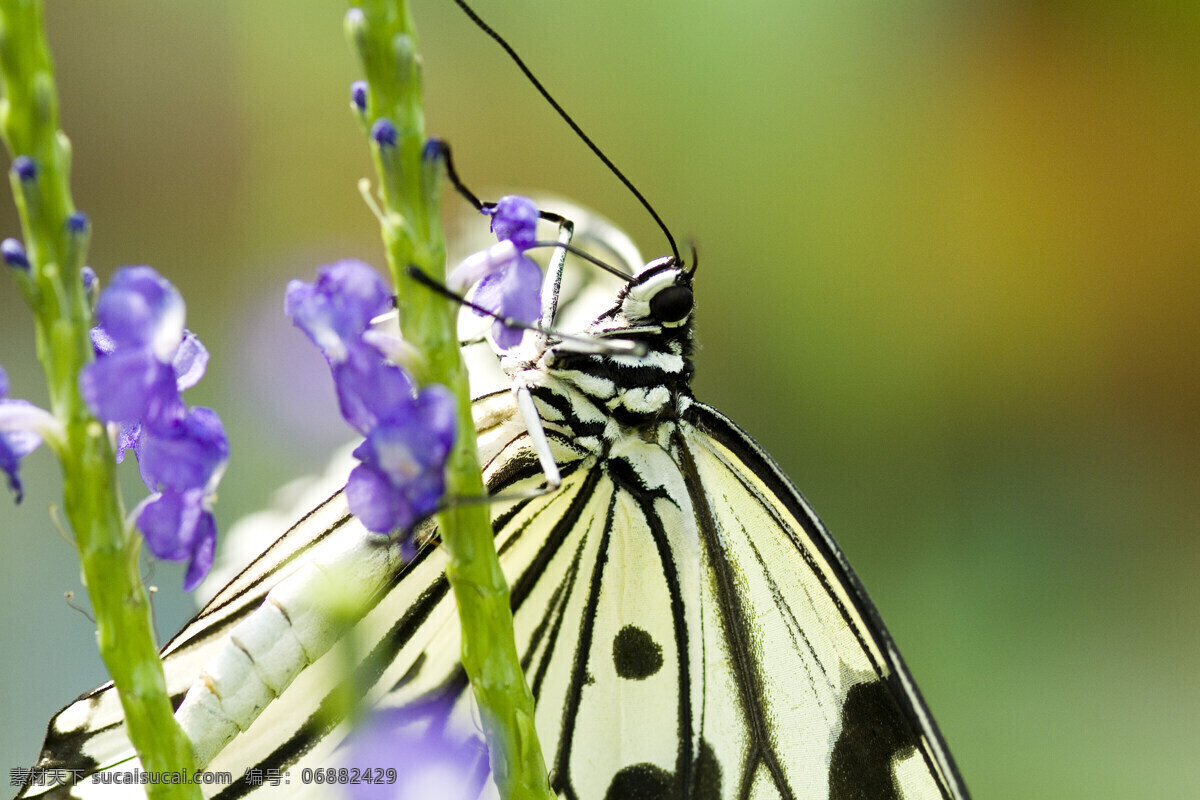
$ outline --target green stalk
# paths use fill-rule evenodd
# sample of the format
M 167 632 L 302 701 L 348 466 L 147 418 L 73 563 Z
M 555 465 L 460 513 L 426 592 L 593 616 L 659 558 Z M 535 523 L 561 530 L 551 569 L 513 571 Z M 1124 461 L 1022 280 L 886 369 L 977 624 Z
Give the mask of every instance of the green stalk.
M 0 70 L 5 96 L 0 102 L 0 134 L 13 157 L 30 157 L 37 171 L 29 178 L 11 177 L 31 270 L 29 275 L 18 274 L 18 282 L 34 313 L 37 353 L 47 377 L 51 410 L 65 428 L 65 439 L 47 443 L 56 450 L 63 473 L 65 514 L 73 530 L 82 565 L 82 580 L 87 588 L 96 619 L 99 650 L 117 688 L 124 709 L 128 733 L 146 772 L 194 772 L 191 745 L 174 719 L 155 640 L 147 595 L 138 569 L 139 538 L 125 527 L 116 481 L 114 455 L 103 425 L 89 413 L 78 391 L 78 374 L 93 357 L 89 334 L 93 318 L 79 277 L 88 244 L 86 226 L 69 233 L 66 220 L 74 211 L 69 185 L 70 144 L 58 127 L 58 105 L 52 63 L 45 38 L 41 0 L 0 0 Z M 147 786 L 150 798 L 201 798 L 199 786 L 188 784 Z
M 430 275 L 445 275 L 445 246 L 440 217 L 440 197 L 444 171 L 440 160 L 422 160 L 425 141 L 420 72 L 413 21 L 405 0 L 363 0 L 360 15 L 352 10 L 346 25 L 351 46 L 359 56 L 369 88 L 365 124 L 369 129 L 379 118 L 388 118 L 399 132 L 394 146 L 371 143 L 383 205 L 382 231 L 388 262 L 396 288 L 403 336 L 425 356 L 417 378 L 422 385 L 437 383 L 448 387 L 458 400 L 458 435 L 447 466 L 447 497 L 479 497 L 484 494 L 471 414 L 467 374 L 457 345 L 456 307 L 413 281 L 405 272 L 411 263 Z M 498 562 L 487 506 L 462 503 L 438 516 L 443 542 L 451 560 L 446 572 L 455 594 L 462 631 L 462 661 L 474 691 L 490 753 L 492 773 L 502 797 L 512 800 L 545 800 L 552 797 L 534 722 L 533 700 L 521 669 L 514 637 L 508 586 Z

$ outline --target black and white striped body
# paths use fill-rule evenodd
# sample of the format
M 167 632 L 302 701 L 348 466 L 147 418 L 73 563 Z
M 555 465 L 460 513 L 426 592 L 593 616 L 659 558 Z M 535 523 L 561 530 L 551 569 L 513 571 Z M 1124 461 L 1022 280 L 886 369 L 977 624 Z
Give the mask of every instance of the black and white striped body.
M 691 400 L 693 333 L 690 317 L 692 303 L 691 278 L 668 258 L 650 264 L 618 294 L 617 303 L 589 326 L 584 335 L 599 342 L 615 339 L 644 346 L 645 355 L 579 352 L 568 343 L 535 343 L 536 356 L 530 360 L 520 354 L 506 357 L 501 364 L 515 384 L 529 387 L 536 401 L 540 418 L 547 428 L 559 430 L 577 446 L 602 456 L 614 442 L 632 435 L 646 435 L 665 422 L 677 420 Z M 664 295 L 677 297 L 672 313 L 684 315 L 667 325 L 654 318 L 650 301 Z
M 498 497 L 525 497 L 495 503 L 493 521 L 502 565 L 511 588 L 517 646 L 536 701 L 536 723 L 555 792 L 579 800 L 761 798 L 962 798 L 967 796 L 939 734 L 879 617 L 841 553 L 795 488 L 762 450 L 726 418 L 691 397 L 691 275 L 668 260 L 651 263 L 627 283 L 614 306 L 584 331 L 589 337 L 641 341 L 645 356 L 582 352 L 568 342 L 542 341 L 504 363 L 513 380 L 531 391 L 563 483 L 556 492 L 530 497 L 545 480 L 532 439 L 507 391 L 482 397 L 473 404 L 487 490 Z M 461 736 L 478 737 L 473 704 L 458 657 L 461 641 L 441 548 L 429 547 L 401 566 L 348 515 L 340 492 L 312 512 L 212 602 L 167 648 L 168 683 L 179 698 L 227 639 L 236 639 L 248 673 L 263 673 L 241 630 L 261 631 L 249 622 L 307 549 L 356 554 L 366 566 L 356 581 L 375 589 L 353 636 L 361 647 L 356 679 L 376 706 L 413 705 L 440 698 L 454 703 L 454 722 Z M 231 743 L 214 745 L 209 770 L 277 770 L 292 775 L 291 785 L 255 787 L 243 780 L 204 790 L 209 797 L 326 796 L 326 787 L 298 785 L 301 768 L 334 766 L 348 726 L 331 714 L 346 655 L 314 652 L 310 664 L 272 701 L 237 719 Z M 81 699 L 51 723 L 43 764 L 93 769 L 114 764 L 122 745 L 114 696 L 103 689 Z M 482 773 L 476 776 L 484 797 L 496 791 Z

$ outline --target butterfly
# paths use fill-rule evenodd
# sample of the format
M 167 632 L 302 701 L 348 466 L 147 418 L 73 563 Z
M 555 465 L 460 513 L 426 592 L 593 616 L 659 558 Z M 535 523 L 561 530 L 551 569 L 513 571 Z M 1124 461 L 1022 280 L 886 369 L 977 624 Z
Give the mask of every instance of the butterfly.
M 511 589 L 516 642 L 536 703 L 536 722 L 554 791 L 566 798 L 964 798 L 967 792 L 940 733 L 882 620 L 837 545 L 794 485 L 746 432 L 692 395 L 696 273 L 675 253 L 632 269 L 604 307 L 570 339 L 546 332 L 503 360 L 504 371 L 532 402 L 533 421 L 508 389 L 484 394 L 472 404 L 498 553 Z M 348 685 L 377 707 L 421 708 L 447 702 L 458 730 L 473 730 L 473 700 L 458 656 L 462 642 L 436 530 L 430 522 L 416 536 L 426 544 L 410 559 L 361 528 L 339 491 L 317 505 L 232 581 L 163 649 L 167 684 L 206 770 L 230 780 L 204 788 L 206 796 L 263 798 L 323 791 L 297 775 L 334 764 L 350 727 L 340 703 Z M 116 693 L 105 685 L 81 697 L 52 720 L 38 767 L 43 770 L 117 770 L 132 764 Z M 346 634 L 320 603 L 322 582 L 352 584 L 363 602 Z M 21 796 L 91 796 L 85 784 L 26 788 Z M 559 298 L 560 260 L 547 279 L 548 316 Z M 543 492 L 547 451 L 559 476 L 555 491 Z M 638 351 L 579 346 L 581 341 L 637 344 Z M 354 640 L 352 661 L 332 640 Z M 476 777 L 482 795 L 495 791 L 484 774 Z M 275 786 L 252 776 L 291 776 Z
M 630 276 L 605 310 L 580 332 L 586 340 L 636 342 L 645 353 L 581 352 L 578 343 L 547 335 L 504 359 L 505 372 L 528 388 L 562 481 L 557 491 L 543 494 L 537 444 L 508 390 L 485 394 L 472 404 L 486 485 L 500 500 L 493 507 L 494 540 L 511 587 L 517 643 L 537 704 L 536 721 L 554 788 L 563 797 L 963 798 L 968 796 L 941 736 L 883 623 L 840 550 L 799 492 L 766 453 L 731 421 L 693 396 L 694 273 L 671 256 L 652 261 Z M 445 698 L 469 727 L 473 704 L 458 656 L 460 641 L 441 548 L 427 545 L 407 564 L 360 527 L 339 492 L 312 510 L 216 596 L 164 650 L 168 687 L 177 703 L 199 673 L 230 652 L 250 654 L 251 672 L 292 671 L 275 702 L 264 702 L 205 767 L 232 775 L 230 785 L 212 787 L 212 797 L 268 796 L 273 787 L 248 783 L 245 770 L 294 775 L 306 765 L 328 766 L 349 725 L 326 713 L 346 672 L 337 649 L 311 659 L 302 652 L 328 631 L 303 632 L 304 587 L 313 566 L 352 563 L 371 600 L 353 635 L 360 646 L 355 678 L 375 705 L 405 707 Z M 62 711 L 51 723 L 40 768 L 90 770 L 118 765 L 128 754 L 115 693 L 103 686 Z M 431 526 L 420 538 L 436 543 Z

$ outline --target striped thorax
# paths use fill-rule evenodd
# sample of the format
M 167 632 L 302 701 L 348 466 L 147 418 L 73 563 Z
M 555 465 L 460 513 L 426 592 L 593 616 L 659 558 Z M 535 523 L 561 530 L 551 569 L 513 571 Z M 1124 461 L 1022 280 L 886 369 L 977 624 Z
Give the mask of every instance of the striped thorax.
M 644 346 L 645 355 L 580 351 L 575 341 L 538 340 L 532 358 L 527 352 L 505 358 L 503 367 L 517 385 L 526 385 L 531 389 L 544 423 L 569 435 L 577 446 L 602 456 L 616 439 L 635 432 L 644 439 L 658 440 L 655 429 L 660 423 L 677 419 L 691 402 L 693 327 L 692 321 L 693 299 L 691 274 L 667 257 L 650 262 L 620 291 L 615 304 L 586 328 L 585 335 L 600 342 L 616 339 Z

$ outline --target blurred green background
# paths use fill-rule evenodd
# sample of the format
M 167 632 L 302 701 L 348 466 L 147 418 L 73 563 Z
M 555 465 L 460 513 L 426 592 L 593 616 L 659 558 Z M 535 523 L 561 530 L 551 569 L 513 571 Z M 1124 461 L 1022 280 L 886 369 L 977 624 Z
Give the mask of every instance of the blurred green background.
M 694 234 L 700 248 L 698 394 L 744 425 L 790 473 L 834 531 L 890 625 L 977 797 L 1193 797 L 1200 789 L 1200 539 L 1200 363 L 1200 13 L 1194 3 L 977 2 L 752 2 L 476 0 L 479 12 L 505 34 L 568 109 L 655 204 L 681 240 Z M 188 397 L 221 411 L 235 448 L 217 512 L 223 526 L 264 504 L 274 487 L 320 465 L 330 446 L 346 439 L 320 359 L 281 315 L 283 284 L 349 254 L 382 264 L 377 228 L 354 186 L 371 169 L 347 96 L 357 70 L 342 37 L 340 3 L 165 3 L 113 0 L 103 3 L 51 3 L 47 17 L 58 66 L 65 128 L 75 145 L 75 201 L 95 222 L 90 262 L 104 278 L 118 265 L 151 263 L 178 285 L 189 302 L 189 323 L 214 354 L 207 378 Z M 452 141 L 459 170 L 471 186 L 549 189 L 595 208 L 628 229 L 649 256 L 662 254 L 662 238 L 624 190 L 565 128 L 493 45 L 445 0 L 418 0 L 430 132 Z M 49 715 L 103 677 L 89 621 L 63 603 L 63 591 L 80 589 L 73 553 L 48 520 L 61 491 L 55 465 L 44 451 L 28 460 L 26 503 L 0 502 L 1 767 L 32 764 Z M 44 400 L 27 313 L 10 281 L 0 289 L 1 358 L 17 395 Z M 157 620 L 165 639 L 190 613 L 177 568 L 158 567 Z M 1 208 L 0 235 L 18 234 L 10 200 Z

